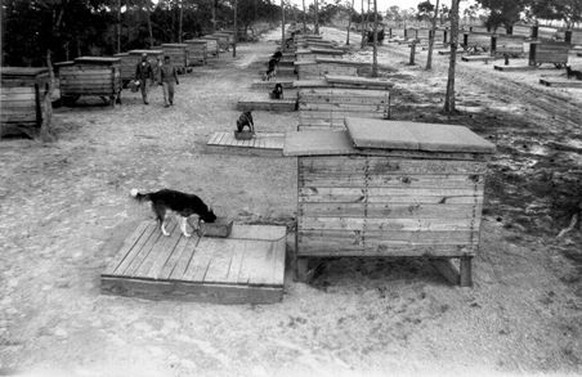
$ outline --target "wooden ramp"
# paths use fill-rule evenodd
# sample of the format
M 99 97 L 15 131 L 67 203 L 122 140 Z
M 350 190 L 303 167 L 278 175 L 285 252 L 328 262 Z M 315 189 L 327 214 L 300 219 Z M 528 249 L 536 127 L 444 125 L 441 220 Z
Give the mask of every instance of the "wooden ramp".
M 234 136 L 234 132 L 216 132 L 211 137 L 207 143 L 207 150 L 214 152 L 225 153 L 233 152 L 237 154 L 241 154 L 259 156 L 282 157 L 285 135 L 284 133 L 257 133 L 253 139 L 249 140 L 237 140 Z
M 282 226 L 244 225 L 235 224 L 229 238 L 213 238 L 193 236 L 189 238 L 182 236 L 179 228 L 174 221 L 167 229 L 172 232 L 169 237 L 163 236 L 156 222 L 150 220 L 143 222 L 127 237 L 115 256 L 101 275 L 101 288 L 103 293 L 152 299 L 168 299 L 226 304 L 263 304 L 280 302 L 283 294 L 285 261 L 286 228 Z
M 547 86 L 553 87 L 568 88 L 582 88 L 582 81 L 576 80 L 556 80 L 540 79 L 540 84 Z
M 266 111 L 283 112 L 287 112 L 296 111 L 297 103 L 296 99 L 286 99 L 276 100 L 266 99 L 264 100 L 242 100 L 237 103 L 237 110 L 242 111 Z

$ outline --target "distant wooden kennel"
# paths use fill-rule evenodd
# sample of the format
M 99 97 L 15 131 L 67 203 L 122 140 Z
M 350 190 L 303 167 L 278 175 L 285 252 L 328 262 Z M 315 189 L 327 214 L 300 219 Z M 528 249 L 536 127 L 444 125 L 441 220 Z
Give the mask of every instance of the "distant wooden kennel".
M 531 66 L 535 66 L 539 67 L 543 64 L 552 64 L 557 68 L 563 68 L 568 62 L 568 57 L 571 46 L 569 43 L 563 42 L 554 42 L 544 41 L 542 42 L 536 41 L 529 44 L 529 60 L 528 64 Z
M 189 59 L 188 45 L 184 43 L 168 43 L 160 45 L 162 46 L 156 49 L 162 49 L 164 56 L 169 56 L 171 62 L 175 67 L 177 69 L 178 73 L 182 74 L 186 72 L 186 67 L 189 67 L 190 64 Z
M 120 58 L 110 57 L 88 57 L 78 57 L 73 61 L 57 63 L 55 65 L 58 70 L 61 98 L 65 104 L 71 105 L 82 96 L 98 96 L 107 101 L 113 106 L 120 101 L 121 90 L 122 86 L 120 68 Z
M 207 41 L 207 50 L 209 57 L 213 57 L 218 58 L 220 53 L 219 38 L 211 35 L 206 35 L 201 37 L 201 40 L 203 40 Z
M 120 58 L 120 72 L 122 83 L 124 87 L 131 80 L 135 79 L 136 67 L 141 61 L 143 53 L 147 54 L 147 59 L 155 71 L 163 57 L 163 50 L 154 50 L 136 49 L 125 53 L 115 54 L 114 57 Z
M 199 65 L 203 65 L 207 64 L 207 58 L 208 54 L 207 49 L 207 44 L 208 44 L 206 40 L 196 39 L 191 39 L 189 40 L 185 40 L 184 42 L 187 46 L 189 61 L 189 65 L 192 66 Z
M 300 280 L 307 277 L 308 263 L 311 258 L 340 257 L 433 257 L 441 270 L 446 270 L 453 281 L 464 286 L 471 285 L 471 261 L 478 251 L 485 176 L 488 158 L 496 147 L 464 127 L 399 121 L 381 121 L 369 119 L 347 118 L 345 122 L 347 130 L 342 132 L 324 131 L 299 132 L 287 135 L 284 148 L 284 156 L 298 156 L 298 199 L 296 240 L 297 250 L 297 270 Z M 460 268 L 455 269 L 450 259 L 460 260 Z
M 298 130 L 345 130 L 344 119 L 347 117 L 356 117 L 380 119 L 388 119 L 390 116 L 390 97 L 389 90 L 373 89 L 328 88 L 312 88 L 300 89 L 298 93 L 298 101 L 299 119 Z
M 0 102 L 0 137 L 17 133 L 22 133 L 32 136 L 36 135 L 43 121 L 43 113 L 47 104 L 44 99 L 48 93 L 50 79 L 48 68 L 12 67 L 0 67 L 1 79 Z

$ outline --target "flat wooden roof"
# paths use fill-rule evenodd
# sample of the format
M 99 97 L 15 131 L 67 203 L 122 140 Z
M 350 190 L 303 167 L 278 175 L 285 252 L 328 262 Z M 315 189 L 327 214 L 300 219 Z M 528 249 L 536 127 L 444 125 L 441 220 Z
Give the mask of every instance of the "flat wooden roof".
M 48 73 L 48 67 L 0 67 L 0 72 L 3 77 L 32 77 L 36 76 L 40 74 Z

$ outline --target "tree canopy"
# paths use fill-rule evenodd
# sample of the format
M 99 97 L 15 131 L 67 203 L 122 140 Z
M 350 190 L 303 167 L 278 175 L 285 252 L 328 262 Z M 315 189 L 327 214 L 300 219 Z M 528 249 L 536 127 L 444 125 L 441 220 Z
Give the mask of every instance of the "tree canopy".
M 54 61 L 69 60 L 82 55 L 113 55 L 116 51 L 118 12 L 121 20 L 119 38 L 122 51 L 140 48 L 148 48 L 151 43 L 156 44 L 174 42 L 210 33 L 213 27 L 212 7 L 215 6 L 216 22 L 217 27 L 233 27 L 233 0 L 159 0 L 155 3 L 150 0 L 2 0 L 3 25 L 2 54 L 3 65 L 24 66 L 45 66 L 47 48 L 51 50 Z M 238 0 L 237 22 L 246 30 L 253 22 L 264 21 L 272 22 L 280 19 L 280 7 L 269 0 Z M 183 26 L 180 30 L 180 11 L 183 15 Z M 149 25 L 151 25 L 153 41 L 150 41 Z

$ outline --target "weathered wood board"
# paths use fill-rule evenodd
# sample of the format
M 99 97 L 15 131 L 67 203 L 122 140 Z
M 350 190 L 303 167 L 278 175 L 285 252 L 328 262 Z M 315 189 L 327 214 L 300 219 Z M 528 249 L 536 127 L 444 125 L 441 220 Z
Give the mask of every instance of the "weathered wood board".
M 294 80 L 282 80 L 278 79 L 276 80 L 269 81 L 259 80 L 254 80 L 251 85 L 251 88 L 254 89 L 268 90 L 272 90 L 277 83 L 278 85 L 278 83 L 282 85 L 283 89 L 293 89 L 294 85 L 293 86 Z
M 221 153 L 230 153 L 250 155 L 260 156 L 281 157 L 284 145 L 285 133 L 266 133 L 258 132 L 253 139 L 247 140 L 239 140 L 235 139 L 234 132 L 215 132 L 207 142 L 207 151 Z
M 499 58 L 494 56 L 488 55 L 470 55 L 468 56 L 462 56 L 461 60 L 465 62 L 483 62 L 487 63 L 490 61 L 498 59 Z
M 286 99 L 276 100 L 266 99 L 264 100 L 241 100 L 237 102 L 236 109 L 242 111 L 261 111 L 286 112 L 297 111 L 297 99 Z
M 514 66 L 506 65 L 508 66 L 500 65 L 495 65 L 494 68 L 496 70 L 508 72 L 515 71 L 521 71 L 534 70 L 537 68 L 534 66 Z
M 582 81 L 576 80 L 558 80 L 544 79 L 540 79 L 540 84 L 547 86 L 553 87 L 570 88 L 582 88 Z
M 184 237 L 174 221 L 167 227 L 171 234 L 167 237 L 163 236 L 156 222 L 149 220 L 139 224 L 133 233 L 127 237 L 101 274 L 101 289 L 102 293 L 159 300 L 163 299 L 206 302 L 225 304 L 266 304 L 280 302 L 283 295 L 285 263 L 286 228 L 279 226 L 245 225 L 234 224 L 230 238 L 214 238 L 193 236 L 189 238 Z

